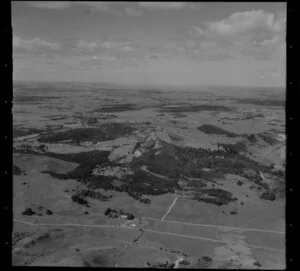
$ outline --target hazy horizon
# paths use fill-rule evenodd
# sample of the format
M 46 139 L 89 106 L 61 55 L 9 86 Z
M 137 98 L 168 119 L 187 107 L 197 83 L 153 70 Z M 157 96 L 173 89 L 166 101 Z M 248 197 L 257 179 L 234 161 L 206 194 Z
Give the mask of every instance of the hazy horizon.
M 75 84 L 81 85 L 79 84 L 86 85 L 94 85 L 106 87 L 125 87 L 123 88 L 138 87 L 143 89 L 154 88 L 172 88 L 170 89 L 184 88 L 188 90 L 190 89 L 201 88 L 241 88 L 241 90 L 246 89 L 269 89 L 280 90 L 285 91 L 286 86 L 256 86 L 234 85 L 212 85 L 214 84 L 206 85 L 186 85 L 188 86 L 182 85 L 171 85 L 164 84 L 166 85 L 150 84 L 126 84 L 110 82 L 92 82 L 70 81 L 49 81 L 29 80 L 14 80 L 12 85 L 23 84 L 72 84 L 77 85 Z

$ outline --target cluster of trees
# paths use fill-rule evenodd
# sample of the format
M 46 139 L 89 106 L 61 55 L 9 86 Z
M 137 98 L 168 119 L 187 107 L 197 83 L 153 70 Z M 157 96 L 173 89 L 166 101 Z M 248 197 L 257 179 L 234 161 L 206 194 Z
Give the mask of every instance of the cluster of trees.
M 209 124 L 205 124 L 199 127 L 198 126 L 198 131 L 199 130 L 207 134 L 211 134 L 226 135 L 228 137 L 234 137 L 238 136 L 237 134 L 227 131 L 221 128 L 214 125 Z
M 38 208 L 38 212 L 33 211 L 32 208 L 26 208 L 22 213 L 22 215 L 28 215 L 26 216 L 37 215 L 41 216 L 44 215 L 40 212 L 45 208 L 43 206 L 39 206 Z M 49 209 L 47 209 L 46 212 L 47 215 L 52 215 L 53 213 L 53 211 Z
M 75 153 L 58 153 L 48 152 L 44 155 L 59 159 L 64 161 L 77 163 L 80 164 L 84 164 L 93 165 L 107 163 L 109 162 L 108 157 L 110 153 L 110 151 L 100 151 L 95 150 L 91 151 Z
M 126 216 L 128 220 L 133 220 L 135 218 L 133 214 L 125 212 L 121 209 L 118 211 L 115 209 L 107 208 L 104 213 L 104 215 L 109 217 L 112 218 L 117 218 L 122 215 L 125 215 Z
M 21 175 L 23 172 L 19 167 L 13 164 L 13 175 Z
M 229 154 L 234 155 L 238 155 L 242 152 L 246 152 L 247 151 L 247 147 L 245 143 L 246 142 L 236 142 L 238 143 L 230 144 L 220 144 L 222 143 L 217 144 L 217 146 L 221 146 L 225 150 L 227 157 L 228 155 Z
M 178 186 L 176 181 L 167 181 L 163 179 L 153 176 L 138 169 L 133 176 L 125 177 L 128 179 L 123 179 L 123 183 L 120 185 L 114 185 L 112 181 L 115 178 L 108 176 L 98 176 L 92 175 L 92 171 L 95 165 L 82 164 L 70 172 L 65 174 L 57 173 L 50 171 L 43 171 L 43 173 L 48 173 L 52 176 L 59 179 L 75 179 L 83 183 L 88 184 L 92 187 L 97 188 L 101 188 L 105 190 L 114 190 L 120 192 L 127 192 L 129 196 L 130 196 L 139 201 L 146 204 L 150 203 L 150 199 L 141 199 L 141 195 L 159 195 L 174 191 L 174 188 Z M 88 196 L 99 198 L 101 200 L 109 200 L 98 193 L 92 192 L 92 190 L 86 190 L 85 193 L 88 193 Z M 80 195 L 81 197 L 84 195 Z
M 147 261 L 147 265 L 151 267 L 152 268 L 167 268 L 172 269 L 176 266 L 175 265 L 174 263 L 170 263 L 167 261 L 164 263 L 158 263 L 152 264 L 148 262 Z
M 245 135 L 249 142 L 254 143 L 258 142 L 257 141 L 257 139 L 255 135 L 254 134 L 246 135 L 245 133 Z
M 262 199 L 274 201 L 276 198 L 276 197 L 275 193 L 271 192 L 263 192 L 260 197 Z
M 77 128 L 66 131 L 59 132 L 55 133 L 50 133 L 43 135 L 39 137 L 38 141 L 42 143 L 53 143 L 62 141 L 67 140 L 71 140 L 74 142 L 80 143 L 82 141 L 97 141 L 112 140 L 120 136 L 126 135 L 134 131 L 134 128 L 124 123 L 106 123 L 96 128 Z
M 36 147 L 36 149 L 42 152 L 46 152 L 48 149 L 48 147 L 44 144 L 40 144 L 40 145 Z
M 22 215 L 26 215 L 30 216 L 35 214 L 37 213 L 30 208 L 25 209 L 22 213 Z
M 109 200 L 112 196 L 111 195 L 109 196 L 104 195 L 98 191 L 96 191 L 89 189 L 84 189 L 80 191 L 80 195 L 83 197 L 88 197 L 99 200 L 100 201 L 105 201 Z
M 109 208 L 108 207 L 104 213 L 105 216 L 107 216 L 111 218 L 117 218 L 118 216 L 118 211 L 114 209 Z
M 131 167 L 134 171 L 134 175 L 125 176 L 119 180 L 122 184 L 114 185 L 113 181 L 114 177 L 97 175 L 92 174 L 94 168 L 99 164 L 113 167 L 118 165 L 108 160 L 109 152 L 101 151 L 84 152 L 75 154 L 60 154 L 46 153 L 49 155 L 64 160 L 80 163 L 79 166 L 69 173 L 63 174 L 47 171 L 43 172 L 60 179 L 75 179 L 83 183 L 88 184 L 96 188 L 101 188 L 105 190 L 113 190 L 121 192 L 126 192 L 130 196 L 144 204 L 150 204 L 150 199 L 141 199 L 142 195 L 159 195 L 173 192 L 181 189 L 177 181 L 179 178 L 180 174 L 190 177 L 201 178 L 210 181 L 229 173 L 244 176 L 261 185 L 260 180 L 259 170 L 266 172 L 269 168 L 261 166 L 256 162 L 241 155 L 234 154 L 240 149 L 246 147 L 242 144 L 223 144 L 227 150 L 216 150 L 212 151 L 205 149 L 184 148 L 164 143 L 163 149 L 160 154 L 155 155 L 156 150 L 152 150 L 138 158 L 133 160 Z M 86 195 L 75 195 L 74 200 L 83 204 L 87 203 L 78 198 L 88 196 L 102 200 L 109 200 L 105 196 L 95 193 L 89 191 L 85 191 Z M 169 177 L 169 180 L 150 174 L 140 169 L 140 165 L 146 165 L 149 170 L 155 173 Z M 198 190 L 202 188 L 203 184 L 195 185 L 197 184 L 188 181 L 188 186 Z M 203 167 L 212 169 L 209 171 L 202 171 Z M 174 159 L 177 155 L 178 159 Z
M 222 189 L 212 188 L 210 189 L 206 189 L 201 191 L 206 193 L 209 197 L 202 197 L 202 195 L 196 195 L 195 194 L 194 199 L 202 202 L 214 204 L 219 206 L 221 205 L 225 205 L 229 203 L 237 200 L 237 198 L 233 197 L 231 192 Z
M 81 205 L 85 205 L 86 207 L 90 207 L 90 206 L 87 200 L 84 199 L 83 196 L 82 196 L 79 194 L 74 194 L 76 195 L 72 195 L 71 200 L 72 198 L 72 201 L 77 203 Z
M 159 195 L 171 192 L 172 193 L 176 187 L 178 189 L 180 188 L 176 181 L 177 180 L 166 180 L 162 178 L 152 175 L 142 170 L 136 170 L 133 176 L 128 177 L 129 179 L 130 177 L 129 182 L 124 182 L 123 188 L 125 188 L 127 193 L 134 193 L 139 199 L 141 195 Z
M 147 204 L 151 204 L 151 200 L 147 198 L 145 199 L 141 198 L 138 200 L 142 203 Z

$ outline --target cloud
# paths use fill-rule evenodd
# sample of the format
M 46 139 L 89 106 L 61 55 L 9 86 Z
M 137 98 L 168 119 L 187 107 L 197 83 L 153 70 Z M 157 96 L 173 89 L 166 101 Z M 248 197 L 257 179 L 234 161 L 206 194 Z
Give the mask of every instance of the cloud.
M 111 56 L 92 56 L 91 59 L 93 60 L 108 61 L 117 61 L 118 59 L 118 58 Z
M 100 70 L 112 68 L 116 67 L 120 65 L 120 62 L 118 58 L 113 56 L 109 56 L 99 55 L 101 56 L 93 55 L 95 56 L 88 57 L 81 60 L 77 63 L 78 64 L 73 66 L 76 67 L 79 69 L 85 69 Z
M 136 44 L 129 41 L 124 40 L 120 41 L 116 40 L 101 40 L 101 37 L 100 40 L 96 42 L 92 41 L 88 42 L 81 40 L 77 42 L 75 48 L 73 45 L 69 51 L 72 52 L 71 55 L 88 57 L 88 60 L 86 60 L 82 63 L 89 64 L 98 65 L 97 63 L 110 60 L 110 61 L 115 60 L 124 61 L 122 60 L 130 61 L 134 58 L 140 58 L 145 52 Z
M 113 2 L 104 2 L 98 1 L 100 2 L 73 2 L 73 5 L 77 5 L 91 7 L 89 8 L 95 9 L 101 11 L 109 11 L 109 10 L 112 6 L 115 3 Z
M 217 21 L 204 22 L 202 26 L 191 27 L 189 31 L 189 35 L 200 42 L 207 41 L 206 45 L 202 43 L 202 46 L 206 46 L 211 42 L 220 47 L 225 48 L 228 50 L 236 51 L 236 54 L 239 54 L 251 57 L 261 60 L 269 60 L 275 57 L 278 47 L 285 42 L 286 18 L 284 14 L 275 14 L 263 11 L 264 10 L 253 10 L 247 11 L 235 12 L 228 17 Z
M 153 52 L 155 53 L 149 53 L 145 56 L 145 60 L 151 61 L 152 59 L 152 61 L 165 60 L 169 60 L 173 58 L 172 55 L 171 55 L 167 53 L 157 53 Z
M 152 9 L 169 10 L 177 10 L 182 9 L 187 7 L 189 3 L 185 2 L 140 2 L 138 3 L 140 7 L 148 9 Z
M 227 18 L 223 20 L 211 22 L 207 22 L 207 31 L 213 34 L 220 35 L 242 34 L 246 33 L 255 32 L 268 32 L 275 33 L 280 32 L 285 30 L 285 18 L 276 18 L 274 14 L 266 12 L 262 10 L 254 10 L 250 11 L 238 12 L 232 14 Z
M 99 10 L 106 11 L 108 10 L 110 5 L 114 3 L 106 2 L 76 2 L 64 1 L 60 2 L 56 1 L 51 2 L 45 1 L 46 2 L 38 1 L 37 2 L 33 1 L 34 2 L 29 1 L 28 4 L 29 5 L 36 8 L 45 9 L 65 9 L 75 5 L 82 6 L 86 6 L 95 9 Z
M 195 26 L 197 27 L 191 27 L 189 31 L 190 36 L 201 38 L 200 37 L 215 39 L 224 39 L 235 41 L 239 39 L 248 39 L 247 42 L 262 42 L 265 40 L 273 40 L 275 36 L 284 36 L 285 32 L 286 24 L 286 19 L 284 15 L 280 14 L 275 15 L 275 14 L 266 12 L 262 10 L 254 10 L 250 11 L 237 12 L 232 14 L 228 17 L 224 19 L 217 21 L 205 22 L 203 27 Z M 277 38 L 277 42 L 281 39 Z
M 119 49 L 122 51 L 132 51 L 133 49 L 133 47 L 129 45 L 124 45 L 126 46 L 123 46 Z
M 264 46 L 272 46 L 278 44 L 282 42 L 284 42 L 284 37 L 283 37 L 279 35 L 276 35 L 272 36 L 268 39 L 268 38 L 260 40 L 262 41 L 256 40 L 254 40 L 253 43 Z
M 143 15 L 143 11 L 141 10 L 136 9 L 131 7 L 126 7 L 124 10 L 125 14 L 129 15 L 127 16 L 139 17 Z
M 85 50 L 92 50 L 96 49 L 99 45 L 97 43 L 91 42 L 79 41 L 77 44 L 77 48 Z
M 253 75 L 260 78 L 271 77 L 284 77 L 285 75 L 285 69 L 283 69 L 279 67 L 272 68 L 262 69 L 254 70 L 252 73 Z
M 132 43 L 128 41 L 122 42 L 109 41 L 105 41 L 103 42 L 102 42 L 101 46 L 106 49 L 118 49 L 122 51 L 128 51 L 133 49 L 133 45 Z
M 193 27 L 189 30 L 189 34 L 194 37 L 208 36 L 208 37 L 212 35 L 208 32 L 203 30 L 202 28 L 198 27 Z
M 272 59 L 274 56 L 275 51 L 265 47 L 261 46 L 254 46 L 248 45 L 250 46 L 244 46 L 238 51 L 237 52 L 241 53 L 243 55 L 259 60 L 272 60 Z
M 218 45 L 217 41 L 198 39 L 199 40 L 191 39 L 186 40 L 182 39 L 181 40 L 171 41 L 171 40 L 159 46 L 153 46 L 148 48 L 148 52 L 153 55 L 156 59 L 160 56 L 164 56 L 186 58 L 193 61 L 224 61 L 233 58 L 232 50 L 228 50 L 228 49 Z
M 168 47 L 165 46 L 166 52 L 182 57 L 186 57 L 193 61 L 223 61 L 233 59 L 233 52 L 228 48 L 221 46 L 215 41 L 211 40 L 199 39 L 189 39 L 184 41 L 184 40 L 171 43 L 167 43 Z
M 197 45 L 197 43 L 193 40 L 187 40 L 184 45 L 186 48 L 191 49 L 195 48 Z
M 202 43 L 196 48 L 191 49 L 186 51 L 186 54 L 191 60 L 200 62 L 205 61 L 225 61 L 233 58 L 229 51 L 225 50 L 222 48 L 217 47 L 212 43 L 213 44 L 207 43 Z
M 251 42 L 242 42 L 238 49 L 237 48 L 236 52 L 239 52 L 244 55 L 252 57 L 259 60 L 272 60 L 272 59 L 276 60 L 284 65 L 285 62 L 286 46 L 285 38 L 282 36 L 276 34 L 274 35 L 264 39 L 258 39 L 254 38 Z
M 58 2 L 54 1 L 48 2 L 47 1 L 43 2 L 39 1 L 40 2 L 31 1 L 29 2 L 27 2 L 30 6 L 42 9 L 63 9 L 67 8 L 71 6 L 71 3 L 69 2 Z
M 82 51 L 88 51 L 92 52 L 100 50 L 102 52 L 115 52 L 113 53 L 122 52 L 127 52 L 134 51 L 135 47 L 136 46 L 132 43 L 128 41 L 114 41 L 110 40 L 98 42 L 99 43 L 93 42 L 87 42 L 81 40 L 77 42 L 76 47 Z
M 184 2 L 104 2 L 106 1 L 92 2 L 85 1 L 79 2 L 75 2 L 65 1 L 63 2 L 26 2 L 31 6 L 36 8 L 45 9 L 65 9 L 74 6 L 84 6 L 88 8 L 92 11 L 99 11 L 108 13 L 117 16 L 126 15 L 128 16 L 139 17 L 143 15 L 143 9 L 154 10 L 180 10 L 185 8 L 196 9 L 196 5 L 194 3 Z
M 114 15 L 118 16 L 122 14 L 124 12 L 121 10 L 115 9 L 123 2 L 100 2 L 102 1 L 96 2 L 91 2 L 85 1 L 77 2 L 65 1 L 63 2 L 26 2 L 31 6 L 36 8 L 45 9 L 63 9 L 70 8 L 75 6 L 79 6 L 88 8 L 91 11 L 105 12 Z
M 116 46 L 116 43 L 111 41 L 106 41 L 101 44 L 102 46 L 103 47 L 107 49 L 108 49 L 112 48 Z
M 87 2 L 84 1 L 80 2 L 73 2 L 73 6 L 80 6 L 86 8 L 91 12 L 100 12 L 108 14 L 115 16 L 124 16 L 122 15 L 136 16 L 137 18 L 137 13 L 132 10 L 126 11 L 125 8 L 129 5 L 125 2 L 108 2 L 110 1 L 104 2 L 100 2 L 102 1 L 96 2 Z
M 44 41 L 37 37 L 30 40 L 26 40 L 16 36 L 14 36 L 13 39 L 13 46 L 16 50 L 17 49 L 28 51 L 45 50 L 52 51 L 56 51 L 60 49 L 61 48 L 60 44 L 53 42 Z
M 101 70 L 105 68 L 105 65 L 100 61 L 96 59 L 89 59 L 81 61 L 76 65 L 74 65 L 75 70 L 76 69 L 93 70 Z

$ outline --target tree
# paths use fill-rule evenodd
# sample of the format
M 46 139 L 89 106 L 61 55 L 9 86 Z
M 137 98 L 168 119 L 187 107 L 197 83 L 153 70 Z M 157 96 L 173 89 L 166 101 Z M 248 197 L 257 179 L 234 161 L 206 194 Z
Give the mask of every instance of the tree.
M 107 208 L 104 214 L 107 216 L 112 210 L 109 208 Z

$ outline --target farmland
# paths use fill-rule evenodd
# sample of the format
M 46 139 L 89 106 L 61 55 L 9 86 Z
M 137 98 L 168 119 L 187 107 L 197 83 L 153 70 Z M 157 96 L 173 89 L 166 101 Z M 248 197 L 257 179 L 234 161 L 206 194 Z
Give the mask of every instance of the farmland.
M 79 87 L 70 95 L 70 89 L 63 86 L 51 87 L 53 98 L 35 98 L 36 90 L 26 85 L 26 93 L 20 85 L 16 92 L 13 110 L 14 126 L 13 161 L 13 185 L 14 193 L 13 206 L 14 220 L 13 243 L 13 265 L 35 265 L 123 267 L 174 267 L 217 268 L 284 268 L 285 232 L 285 161 L 284 120 L 281 103 L 273 103 L 265 110 L 266 103 L 249 102 L 264 99 L 257 93 L 239 93 L 247 97 L 249 103 L 240 102 L 229 90 L 226 97 L 215 89 L 215 97 L 206 92 L 150 91 L 96 90 L 91 84 L 89 97 Z M 259 115 L 254 118 L 245 118 L 252 111 Z M 105 215 L 107 210 L 114 210 L 112 215 Z M 128 220 L 124 214 L 129 214 L 134 220 Z M 268 125 L 275 116 L 278 121 Z M 235 123 L 229 119 L 239 119 Z M 125 95 L 130 102 L 124 101 Z

